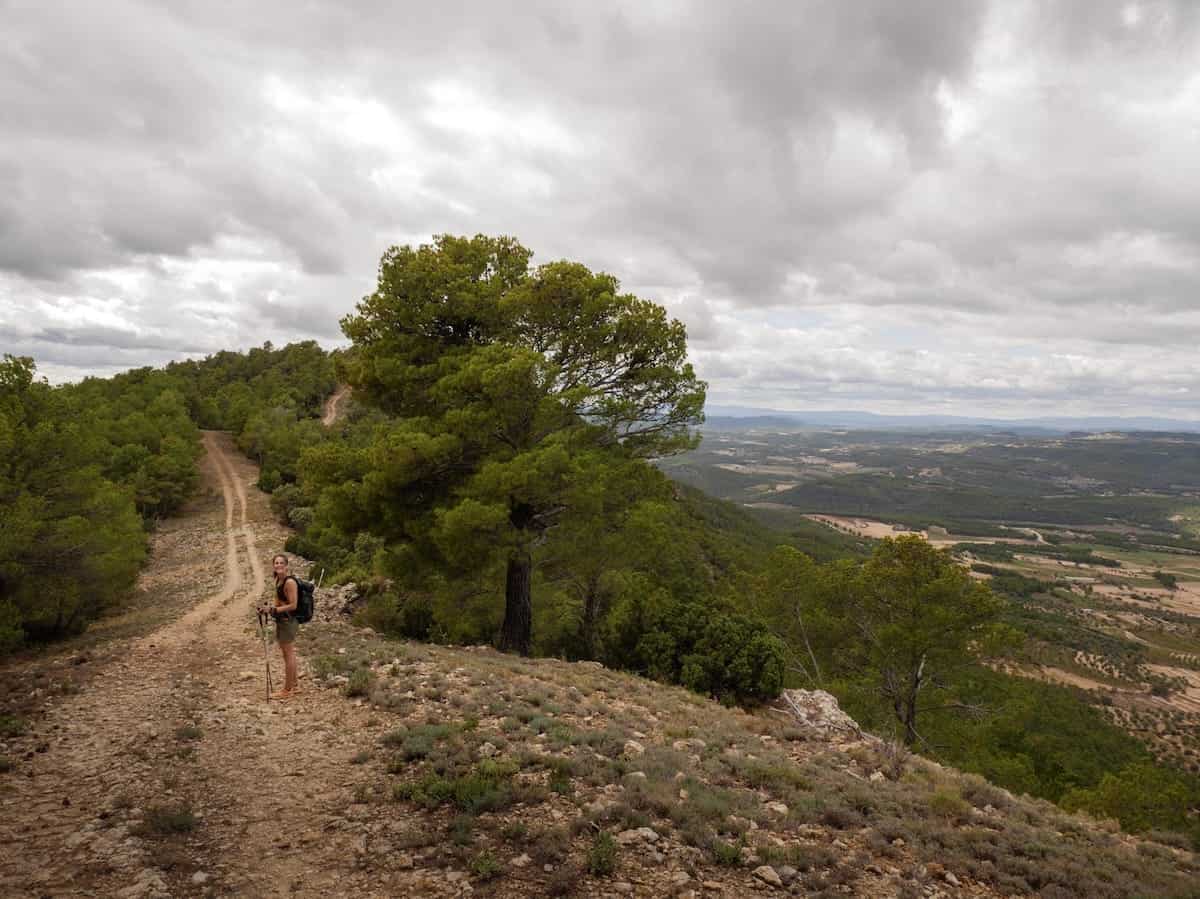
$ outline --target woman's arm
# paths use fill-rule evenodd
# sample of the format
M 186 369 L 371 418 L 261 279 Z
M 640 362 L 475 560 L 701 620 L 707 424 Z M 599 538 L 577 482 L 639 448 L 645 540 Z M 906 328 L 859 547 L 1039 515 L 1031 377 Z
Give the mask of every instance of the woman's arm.
M 285 614 L 290 613 L 296 610 L 298 606 L 298 585 L 295 578 L 289 576 L 283 586 L 283 590 L 285 601 L 284 605 L 276 606 L 275 611 L 276 614 Z

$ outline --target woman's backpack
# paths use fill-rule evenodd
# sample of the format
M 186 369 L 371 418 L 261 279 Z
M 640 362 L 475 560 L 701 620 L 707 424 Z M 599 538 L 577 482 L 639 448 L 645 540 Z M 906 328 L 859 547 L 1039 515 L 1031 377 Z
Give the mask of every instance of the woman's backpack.
M 315 604 L 315 585 L 311 582 L 291 575 L 296 582 L 298 593 L 297 608 L 292 614 L 293 619 L 301 624 L 309 622 L 313 616 Z

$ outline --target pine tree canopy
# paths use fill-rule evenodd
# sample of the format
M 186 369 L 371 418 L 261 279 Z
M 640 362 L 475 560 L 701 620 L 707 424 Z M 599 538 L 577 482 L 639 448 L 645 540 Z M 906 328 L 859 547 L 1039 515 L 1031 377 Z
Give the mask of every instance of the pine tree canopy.
M 360 399 L 396 417 L 396 424 L 382 430 L 350 507 L 360 526 L 436 554 L 449 565 L 480 568 L 501 554 L 507 559 L 506 611 L 501 647 L 527 653 L 530 636 L 529 586 L 533 547 L 577 506 L 588 485 L 606 467 L 683 451 L 697 444 L 692 427 L 702 421 L 705 387 L 686 360 L 686 331 L 655 303 L 621 292 L 616 278 L 564 260 L 530 268 L 531 253 L 512 238 L 440 236 L 432 245 L 393 247 L 382 256 L 377 287 L 341 325 L 354 344 L 342 362 L 344 376 Z

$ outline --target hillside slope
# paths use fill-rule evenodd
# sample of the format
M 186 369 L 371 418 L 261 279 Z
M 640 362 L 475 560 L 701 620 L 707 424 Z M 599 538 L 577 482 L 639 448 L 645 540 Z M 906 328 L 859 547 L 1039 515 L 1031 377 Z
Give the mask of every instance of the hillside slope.
M 211 492 L 159 533 L 141 586 L 148 597 L 180 613 L 145 636 L 115 640 L 85 652 L 21 661 L 0 670 L 9 700 L 23 702 L 24 728 L 12 717 L 0 737 L 0 779 L 0 894 L 18 896 L 462 896 L 740 896 L 758 893 L 876 896 L 1190 896 L 1200 869 L 1191 854 L 1121 835 L 915 758 L 898 756 L 861 734 L 805 726 L 780 709 L 746 714 L 683 691 L 590 664 L 515 658 L 484 649 L 391 642 L 341 619 L 331 591 L 321 591 L 319 620 L 301 629 L 302 692 L 287 704 L 264 701 L 264 654 L 251 610 L 269 589 L 265 571 L 286 534 L 253 484 L 258 474 L 220 434 L 206 434 L 205 483 Z

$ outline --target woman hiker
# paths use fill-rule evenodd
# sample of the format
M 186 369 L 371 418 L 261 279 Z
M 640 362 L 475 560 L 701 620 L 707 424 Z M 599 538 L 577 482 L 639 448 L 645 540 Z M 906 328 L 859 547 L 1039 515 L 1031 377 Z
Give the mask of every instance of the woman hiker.
M 298 628 L 294 615 L 299 599 L 299 588 L 296 578 L 288 573 L 289 559 L 283 553 L 273 556 L 273 572 L 276 588 L 275 603 L 266 610 L 276 619 L 276 637 L 284 660 L 285 670 L 285 680 L 283 689 L 272 694 L 272 698 L 282 700 L 291 697 L 297 688 L 297 668 L 294 643 Z

